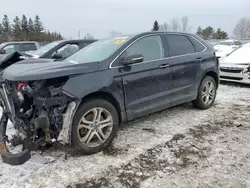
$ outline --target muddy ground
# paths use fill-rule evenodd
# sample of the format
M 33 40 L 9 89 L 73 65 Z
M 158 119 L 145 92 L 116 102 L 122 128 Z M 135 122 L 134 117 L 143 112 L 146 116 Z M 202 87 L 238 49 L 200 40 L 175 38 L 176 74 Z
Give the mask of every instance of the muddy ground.
M 237 85 L 226 85 L 224 84 L 219 87 L 218 96 L 215 105 L 210 109 L 205 111 L 194 109 L 189 103 L 138 119 L 121 127 L 117 137 L 111 146 L 104 151 L 94 155 L 88 156 L 80 156 L 65 148 L 56 149 L 52 148 L 43 152 L 34 152 L 31 160 L 20 166 L 12 166 L 5 164 L 0 160 L 0 187 L 67 187 L 86 188 L 91 187 L 95 188 L 104 187 L 124 187 L 144 188 L 167 187 L 173 188 L 186 187 L 208 188 L 225 187 L 239 188 L 250 187 L 250 125 L 249 121 L 250 111 L 250 88 L 245 86 Z

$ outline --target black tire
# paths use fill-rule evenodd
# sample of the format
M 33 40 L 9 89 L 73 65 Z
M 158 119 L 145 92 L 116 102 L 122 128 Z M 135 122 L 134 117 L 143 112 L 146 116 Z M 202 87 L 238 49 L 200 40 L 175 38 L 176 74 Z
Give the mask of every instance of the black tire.
M 198 90 L 198 94 L 196 100 L 192 101 L 194 107 L 198 108 L 203 110 L 208 109 L 213 105 L 216 97 L 217 91 L 217 85 L 213 77 L 209 76 L 205 76 L 202 81 L 200 85 Z M 211 102 L 209 103 L 205 103 L 202 97 L 202 92 L 206 83 L 209 83 L 207 82 L 212 82 L 214 86 L 215 91 L 214 92 L 214 96 Z
M 119 125 L 119 119 L 118 114 L 115 107 L 109 102 L 105 100 L 101 99 L 91 99 L 80 106 L 75 115 L 73 120 L 71 134 L 71 143 L 74 148 L 79 152 L 83 154 L 91 154 L 96 153 L 101 151 L 109 145 L 113 140 L 117 133 Z M 103 143 L 96 147 L 89 147 L 81 142 L 79 138 L 78 137 L 78 125 L 80 121 L 84 114 L 88 112 L 91 108 L 95 108 L 99 107 L 103 108 L 108 111 L 111 115 L 113 119 L 113 127 L 110 135 L 109 136 Z

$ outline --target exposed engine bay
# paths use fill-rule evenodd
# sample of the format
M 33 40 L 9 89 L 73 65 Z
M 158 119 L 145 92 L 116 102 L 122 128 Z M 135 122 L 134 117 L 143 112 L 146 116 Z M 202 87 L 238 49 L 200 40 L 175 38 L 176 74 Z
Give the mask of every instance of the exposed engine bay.
M 14 148 L 16 145 L 23 144 L 23 149 L 27 152 L 22 155 L 29 159 L 26 153 L 29 151 L 37 149 L 37 147 L 51 144 L 53 142 L 58 141 L 63 144 L 69 143 L 68 129 L 71 122 L 70 119 L 76 106 L 75 99 L 67 95 L 62 91 L 62 87 L 68 79 L 68 77 L 63 77 L 37 81 L 23 82 L 17 82 L 5 80 L 3 86 L 2 84 L 5 104 L 3 106 L 4 110 L 1 122 L 2 126 L 2 139 L 0 138 L 1 153 L 8 153 L 8 149 L 3 146 L 4 143 L 10 143 Z M 13 124 L 16 131 L 16 134 L 10 139 L 5 134 L 8 117 Z M 3 161 L 13 165 L 19 162 L 8 160 L 7 156 L 5 161 L 2 154 Z M 19 159 L 20 163 L 24 163 L 25 159 Z
M 79 138 L 89 135 L 89 130 L 95 129 L 91 127 L 81 128 L 80 134 L 76 133 L 78 130 L 78 123 L 72 120 L 75 119 L 76 112 L 83 113 L 78 111 L 78 107 L 81 106 L 84 97 L 98 90 L 107 83 L 105 71 L 98 73 L 104 79 L 101 79 L 92 73 L 99 71 L 99 62 L 85 63 L 77 63 L 70 61 L 59 61 L 51 59 L 35 59 L 26 57 L 17 52 L 0 57 L 0 104 L 3 109 L 0 125 L 0 152 L 3 162 L 14 165 L 22 164 L 30 158 L 30 151 L 40 149 L 46 149 L 47 146 L 56 145 L 63 149 L 69 145 L 82 153 L 86 153 L 90 152 L 94 153 L 98 151 L 98 147 L 93 148 L 92 146 L 87 148 L 83 145 L 79 146 Z M 96 136 L 97 124 L 95 132 L 90 135 L 96 143 Z M 94 87 L 89 85 L 89 79 L 99 85 Z M 99 144 L 105 147 L 104 141 L 108 140 L 103 138 Z M 16 152 L 16 149 L 22 146 L 21 152 Z M 84 89 L 84 85 L 88 86 L 88 89 Z M 79 114 L 77 117 L 83 116 L 85 114 Z M 5 131 L 11 131 L 10 135 Z M 10 150 L 14 148 L 15 151 Z

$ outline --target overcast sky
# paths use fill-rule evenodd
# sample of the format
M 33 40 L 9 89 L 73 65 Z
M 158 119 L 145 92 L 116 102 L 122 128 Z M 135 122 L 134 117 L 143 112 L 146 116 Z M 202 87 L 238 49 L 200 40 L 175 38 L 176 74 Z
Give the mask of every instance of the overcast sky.
M 1 5 L 0 14 L 3 18 L 4 13 L 8 15 L 11 21 L 15 15 L 20 16 L 24 14 L 29 17 L 34 17 L 36 14 L 39 15 L 46 29 L 58 31 L 59 32 L 66 37 L 71 37 L 76 38 L 78 30 L 79 28 L 82 38 L 86 33 L 90 33 L 97 38 L 107 37 L 112 29 L 126 34 L 147 31 L 151 29 L 154 21 L 157 20 L 161 23 L 168 21 L 173 17 L 178 16 L 189 16 L 190 22 L 194 33 L 199 25 L 203 27 L 210 25 L 215 28 L 221 27 L 231 35 L 234 27 L 240 17 L 250 16 L 250 0 L 164 0 L 1 0 Z

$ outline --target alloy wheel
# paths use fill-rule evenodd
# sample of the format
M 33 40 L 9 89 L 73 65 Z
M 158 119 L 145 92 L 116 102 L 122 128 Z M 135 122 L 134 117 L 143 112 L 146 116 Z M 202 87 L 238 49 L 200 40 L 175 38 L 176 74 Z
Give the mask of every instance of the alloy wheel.
M 202 99 L 203 103 L 207 105 L 211 104 L 214 100 L 216 92 L 216 88 L 213 82 L 211 81 L 207 81 L 204 85 L 203 89 L 202 90 Z
M 103 108 L 99 107 L 95 107 L 86 112 L 82 117 L 78 125 L 77 132 L 78 137 L 81 143 L 89 147 L 96 147 L 100 145 L 106 141 L 109 137 L 112 131 L 113 127 L 113 118 L 110 112 L 107 110 Z

